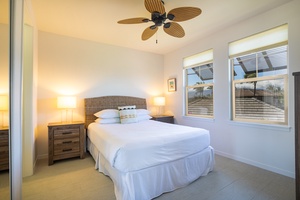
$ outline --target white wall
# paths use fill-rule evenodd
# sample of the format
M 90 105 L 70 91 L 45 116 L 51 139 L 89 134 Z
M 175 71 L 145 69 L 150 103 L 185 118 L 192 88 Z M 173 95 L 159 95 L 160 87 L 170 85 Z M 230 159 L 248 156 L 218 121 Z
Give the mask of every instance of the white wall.
M 234 25 L 216 33 L 208 37 L 194 42 L 186 47 L 168 54 L 165 57 L 165 61 L 164 80 L 174 77 L 177 78 L 178 91 L 174 93 L 167 93 L 167 111 L 174 114 L 177 123 L 197 127 L 202 127 L 210 130 L 211 136 L 211 143 L 217 153 L 250 164 L 292 177 L 295 177 L 294 168 L 295 163 L 294 160 L 294 91 L 292 72 L 300 71 L 300 59 L 299 55 L 300 49 L 300 15 L 299 11 L 300 5 L 299 0 L 295 0 L 290 3 L 284 5 L 260 15 Z M 275 27 L 285 23 L 289 23 L 289 111 L 289 127 L 281 127 L 240 123 L 230 121 L 230 87 L 228 57 L 228 43 L 235 40 Z M 182 58 L 207 50 L 214 48 L 214 120 L 208 120 L 183 116 L 183 97 L 184 96 L 183 83 Z
M 63 36 L 53 34 L 44 32 L 39 32 L 38 41 L 39 49 L 38 91 L 38 151 L 39 157 L 46 157 L 48 152 L 47 125 L 50 122 L 56 122 L 61 120 L 61 112 L 56 107 L 56 97 L 60 95 L 75 95 L 77 98 L 77 109 L 74 110 L 74 120 L 80 120 L 84 121 L 84 104 L 83 99 L 87 97 L 92 97 L 110 95 L 120 95 L 133 96 L 147 98 L 147 104 L 151 110 L 151 105 L 152 97 L 163 94 L 163 56 L 156 54 L 143 52 L 121 47 L 114 46 Z

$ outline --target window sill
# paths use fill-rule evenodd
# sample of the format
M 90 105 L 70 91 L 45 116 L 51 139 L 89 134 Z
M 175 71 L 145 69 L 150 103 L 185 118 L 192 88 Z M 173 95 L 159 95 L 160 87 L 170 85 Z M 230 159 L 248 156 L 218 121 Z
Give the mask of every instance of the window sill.
M 214 123 L 215 121 L 215 119 L 213 118 L 207 118 L 192 116 L 183 116 L 182 115 L 183 119 L 194 120 L 206 122 Z
M 291 128 L 290 126 L 279 125 L 269 124 L 262 124 L 247 122 L 231 121 L 229 121 L 229 124 L 235 126 L 241 126 L 255 128 L 270 130 L 280 131 L 289 132 L 290 132 Z

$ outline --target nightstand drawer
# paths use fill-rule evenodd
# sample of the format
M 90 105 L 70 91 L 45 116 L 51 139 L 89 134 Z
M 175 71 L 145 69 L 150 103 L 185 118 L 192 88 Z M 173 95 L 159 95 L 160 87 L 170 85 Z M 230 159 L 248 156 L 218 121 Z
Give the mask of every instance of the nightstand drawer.
M 8 135 L 8 131 L 0 131 L 0 147 L 3 146 L 8 146 L 8 142 L 9 140 Z
M 3 162 L 3 164 L 1 160 L 0 165 L 0 172 L 1 170 L 5 170 L 9 169 L 9 162 Z
M 8 146 L 2 146 L 4 147 L 0 147 L 0 170 L 5 170 L 9 168 L 9 150 Z
M 7 153 L 8 155 L 9 151 L 9 147 L 7 146 L 0 146 L 0 152 L 1 156 L 3 153 Z
M 76 138 L 72 138 L 60 139 L 54 140 L 54 155 L 56 155 L 68 153 L 79 152 L 79 137 L 74 137 Z
M 5 130 L 0 130 L 0 138 L 4 136 L 8 136 L 8 129 L 3 129 Z
M 0 171 L 9 169 L 9 130 L 7 129 L 1 129 L 0 132 Z
M 80 148 L 79 149 L 79 144 L 69 143 L 71 144 L 55 145 L 54 148 L 54 156 L 56 155 L 67 154 L 72 153 L 79 152 Z
M 9 163 L 9 152 L 8 151 L 4 152 L 1 151 L 0 154 L 0 163 L 4 163 L 5 164 Z
M 72 138 L 60 139 L 54 140 L 54 146 L 64 145 L 68 145 L 73 144 L 79 145 L 79 137 L 76 137 Z
M 8 146 L 8 136 L 4 137 L 0 137 L 0 147 L 4 146 Z
M 75 137 L 79 137 L 79 129 L 75 128 L 77 129 L 60 129 L 54 130 L 54 140 L 68 138 Z

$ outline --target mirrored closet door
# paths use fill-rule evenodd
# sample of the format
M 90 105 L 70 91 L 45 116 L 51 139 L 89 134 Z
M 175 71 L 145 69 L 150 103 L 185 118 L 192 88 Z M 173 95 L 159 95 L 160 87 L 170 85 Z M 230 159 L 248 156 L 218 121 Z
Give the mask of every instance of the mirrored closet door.
M 9 0 L 0 0 L 0 200 L 6 200 L 10 199 L 9 174 L 9 126 L 8 128 L 9 122 L 8 100 L 9 90 Z

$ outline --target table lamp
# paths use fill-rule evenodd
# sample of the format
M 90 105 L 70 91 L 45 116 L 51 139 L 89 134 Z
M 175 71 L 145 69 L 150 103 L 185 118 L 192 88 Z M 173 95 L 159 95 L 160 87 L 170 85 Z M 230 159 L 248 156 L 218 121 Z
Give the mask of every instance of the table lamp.
M 1 127 L 4 127 L 4 112 L 8 111 L 8 96 L 6 95 L 0 95 L 0 111 L 2 116 L 2 120 Z
M 157 115 L 161 115 L 162 114 L 162 110 L 161 112 L 163 106 L 165 106 L 165 97 L 154 97 L 154 105 L 158 107 L 157 111 Z
M 73 109 L 76 108 L 76 97 L 74 96 L 61 96 L 57 97 L 57 108 L 62 109 L 61 116 L 61 122 L 63 122 L 62 117 L 62 113 L 64 109 L 66 112 L 66 122 L 68 122 L 68 110 L 71 109 L 71 123 L 73 120 Z

